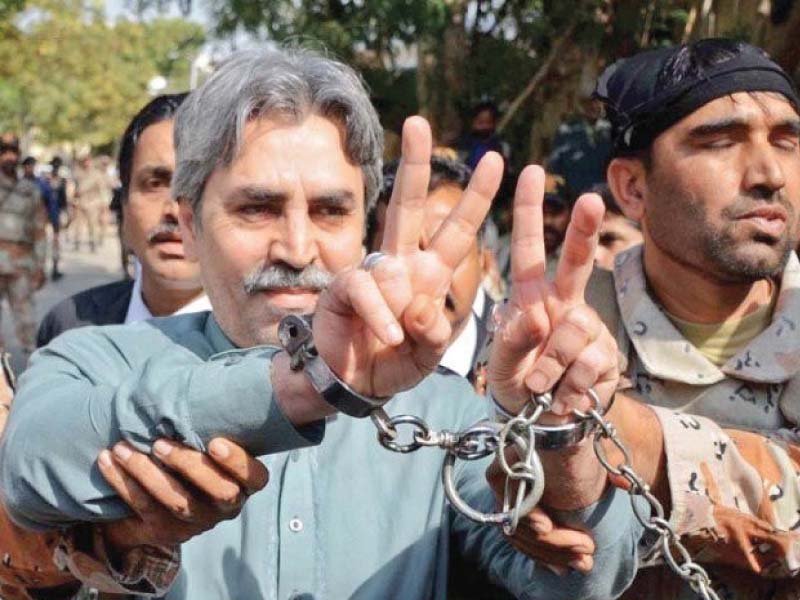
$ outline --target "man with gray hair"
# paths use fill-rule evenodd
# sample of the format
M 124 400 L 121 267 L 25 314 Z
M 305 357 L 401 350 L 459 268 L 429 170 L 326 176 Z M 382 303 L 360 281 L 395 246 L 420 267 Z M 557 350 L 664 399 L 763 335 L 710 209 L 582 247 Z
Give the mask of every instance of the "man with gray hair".
M 22 380 L 0 453 L 0 485 L 9 514 L 29 528 L 49 529 L 87 521 L 114 521 L 148 509 L 136 496 L 168 482 L 176 494 L 175 510 L 188 527 L 207 518 L 200 506 L 185 498 L 187 488 L 227 477 L 210 464 L 220 449 L 209 440 L 225 436 L 263 459 L 275 482 L 244 502 L 237 485 L 225 503 L 231 520 L 165 539 L 163 531 L 133 530 L 122 537 L 107 529 L 101 542 L 115 564 L 124 564 L 130 548 L 149 543 L 182 543 L 182 571 L 167 598 L 445 598 L 449 538 L 517 596 L 532 598 L 610 598 L 620 593 L 632 576 L 637 541 L 642 533 L 625 493 L 606 486 L 606 474 L 597 462 L 586 462 L 592 444 L 581 444 L 542 457 L 544 472 L 556 483 L 545 488 L 542 504 L 590 528 L 595 537 L 594 570 L 591 557 L 561 579 L 515 548 L 536 557 L 539 546 L 524 539 L 536 525 L 524 515 L 520 533 L 506 538 L 498 530 L 447 510 L 440 475 L 446 454 L 441 446 L 402 456 L 378 448 L 369 415 L 386 427 L 378 408 L 417 415 L 433 428 L 460 431 L 487 417 L 485 406 L 461 377 L 434 372 L 453 332 L 442 306 L 454 272 L 470 248 L 503 176 L 503 158 L 491 151 L 482 158 L 460 200 L 422 250 L 420 242 L 430 167 L 431 131 L 424 119 L 412 116 L 403 127 L 403 156 L 387 212 L 381 251 L 364 259 L 363 238 L 367 213 L 375 201 L 380 181 L 381 127 L 358 76 L 346 66 L 311 52 L 250 50 L 236 54 L 179 108 L 175 125 L 177 168 L 173 183 L 187 258 L 196 258 L 214 311 L 166 318 L 128 326 L 90 328 L 68 332 L 37 353 Z M 535 394 L 555 388 L 551 411 L 541 422 L 562 422 L 574 409 L 605 408 L 618 383 L 614 340 L 583 299 L 602 215 L 602 200 L 590 194 L 577 201 L 554 283 L 545 280 L 542 235 L 543 170 L 530 166 L 519 176 L 512 255 L 513 296 L 494 342 L 489 380 L 496 403 L 507 413 L 517 414 Z M 483 477 L 492 455 L 459 463 L 452 473 L 453 491 L 476 508 L 493 511 L 497 500 Z M 141 452 L 153 454 L 170 472 L 163 472 Z M 129 485 L 128 475 L 135 475 L 142 488 Z

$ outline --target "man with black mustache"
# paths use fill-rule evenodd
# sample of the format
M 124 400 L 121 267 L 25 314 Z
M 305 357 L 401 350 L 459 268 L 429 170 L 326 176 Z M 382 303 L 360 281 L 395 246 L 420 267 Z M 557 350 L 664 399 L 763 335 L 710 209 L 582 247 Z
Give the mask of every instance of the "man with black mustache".
M 169 194 L 175 159 L 172 137 L 174 114 L 186 95 L 176 94 L 156 97 L 134 117 L 123 136 L 119 159 L 119 170 L 122 187 L 123 238 L 138 260 L 134 281 L 125 280 L 89 289 L 64 300 L 48 313 L 39 328 L 37 344 L 40 348 L 62 332 L 79 326 L 130 323 L 154 317 L 205 310 L 210 307 L 202 290 L 197 263 L 186 259 L 177 220 L 177 205 Z

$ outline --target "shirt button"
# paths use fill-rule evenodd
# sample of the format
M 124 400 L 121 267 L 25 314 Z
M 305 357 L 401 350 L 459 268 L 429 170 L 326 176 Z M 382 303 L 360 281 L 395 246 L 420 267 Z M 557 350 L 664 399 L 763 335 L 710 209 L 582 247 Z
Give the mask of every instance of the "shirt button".
M 290 531 L 297 533 L 302 531 L 304 526 L 302 521 L 298 518 L 294 517 L 289 522 L 289 527 Z

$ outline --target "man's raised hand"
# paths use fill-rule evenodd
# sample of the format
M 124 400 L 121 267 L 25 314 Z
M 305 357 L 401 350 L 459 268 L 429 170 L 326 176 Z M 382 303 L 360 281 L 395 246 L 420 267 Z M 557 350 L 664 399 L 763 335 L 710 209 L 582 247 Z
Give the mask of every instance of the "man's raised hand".
M 362 267 L 353 268 L 339 274 L 320 298 L 314 320 L 314 340 L 320 355 L 337 375 L 360 393 L 375 397 L 389 396 L 414 386 L 436 367 L 450 340 L 452 331 L 444 312 L 444 301 L 455 269 L 468 252 L 488 211 L 502 179 L 504 159 L 494 152 L 487 153 L 477 167 L 460 201 L 440 227 L 426 248 L 420 246 L 429 181 L 432 139 L 429 124 L 420 117 L 411 117 L 404 123 L 401 159 L 392 196 L 387 210 L 385 231 L 380 257 L 368 270 Z
M 597 240 L 604 210 L 602 200 L 595 194 L 585 194 L 574 205 L 554 281 L 547 280 L 542 213 L 545 173 L 539 166 L 528 166 L 520 176 L 515 194 L 511 254 L 511 298 L 500 311 L 489 363 L 489 385 L 495 399 L 511 412 L 517 413 L 530 398 L 530 394 L 547 392 L 557 385 L 553 412 L 566 416 L 574 407 L 585 411 L 592 405 L 585 393 L 592 386 L 603 403 L 607 402 L 616 387 L 618 376 L 616 344 L 596 313 L 585 304 L 584 293 L 592 271 Z

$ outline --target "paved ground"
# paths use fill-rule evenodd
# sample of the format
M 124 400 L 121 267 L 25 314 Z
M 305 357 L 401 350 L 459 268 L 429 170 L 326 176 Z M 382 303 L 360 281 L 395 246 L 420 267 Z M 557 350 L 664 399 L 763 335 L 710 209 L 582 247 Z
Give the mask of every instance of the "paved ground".
M 57 302 L 77 292 L 87 288 L 116 280 L 122 277 L 119 255 L 119 243 L 114 235 L 113 239 L 106 238 L 105 243 L 91 254 L 85 246 L 76 252 L 72 248 L 72 244 L 63 244 L 61 269 L 65 276 L 57 282 L 48 281 L 42 289 L 38 291 L 35 297 L 37 321 L 41 319 Z M 8 306 L 5 300 L 2 304 L 0 330 L 3 342 L 12 356 L 12 364 L 18 373 L 23 366 Z

